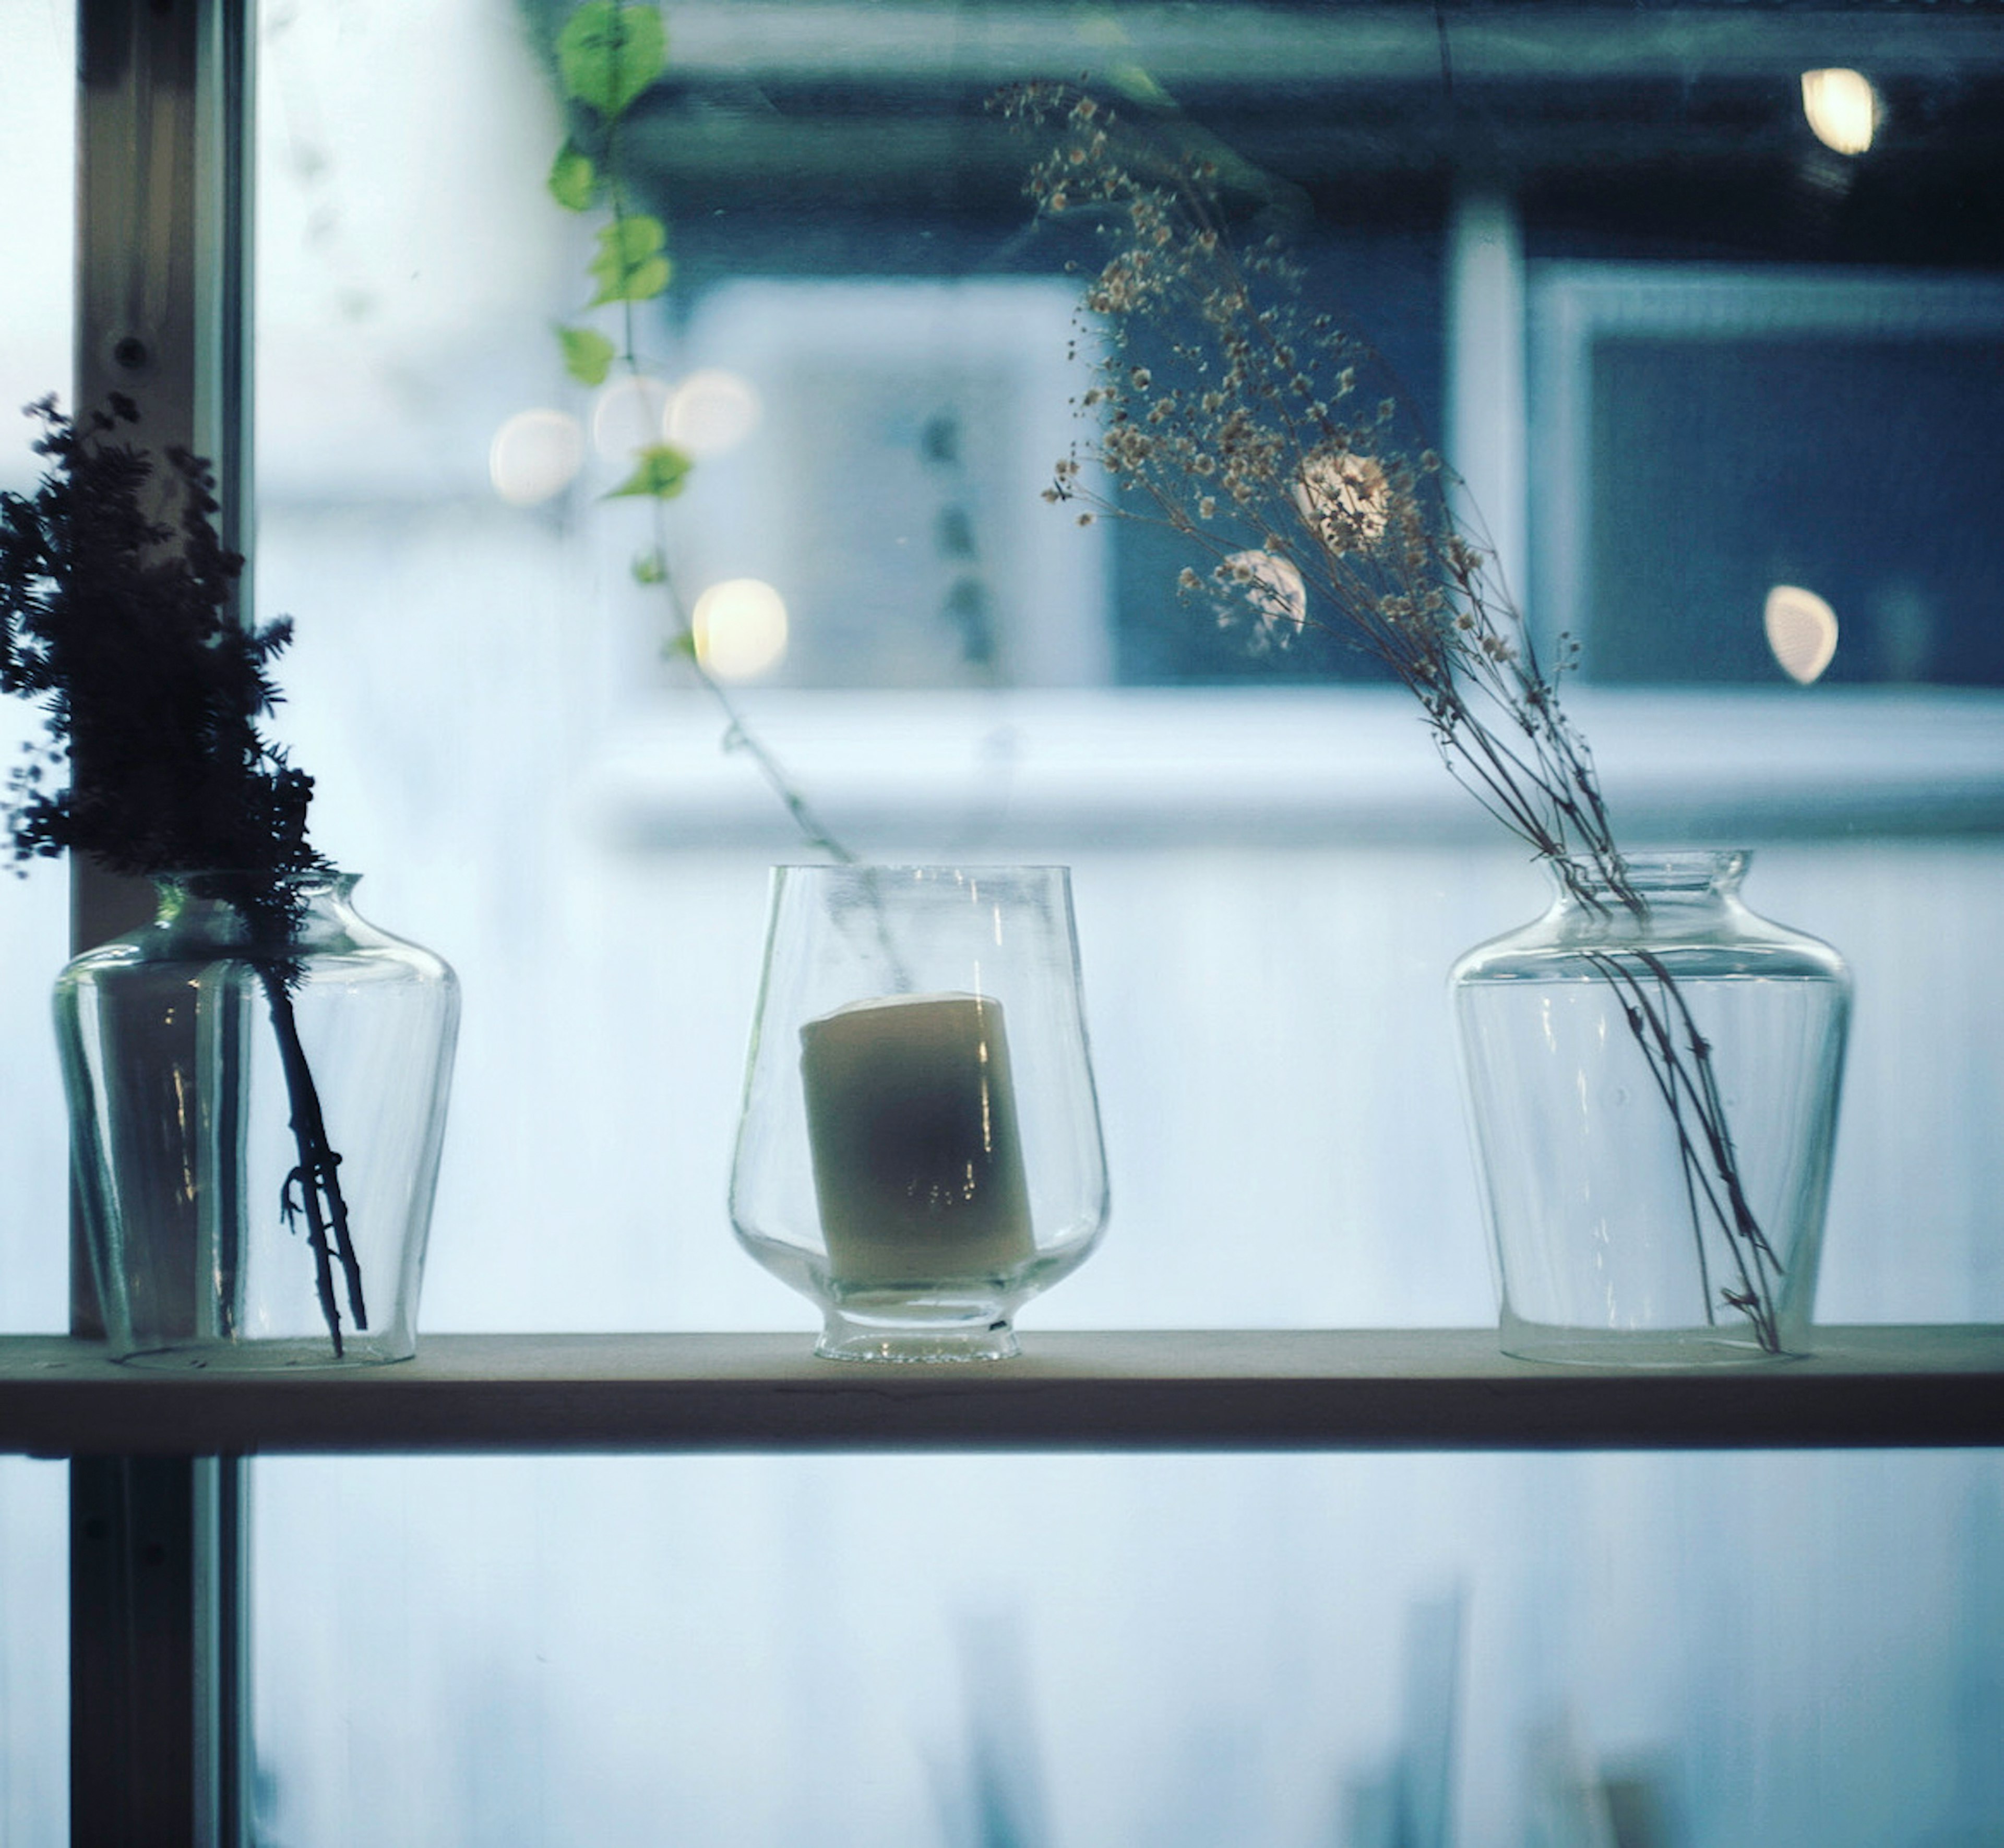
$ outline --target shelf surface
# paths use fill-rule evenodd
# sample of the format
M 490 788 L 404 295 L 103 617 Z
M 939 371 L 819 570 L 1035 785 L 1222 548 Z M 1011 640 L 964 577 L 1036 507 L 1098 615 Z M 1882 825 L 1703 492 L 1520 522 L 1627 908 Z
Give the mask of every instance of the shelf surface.
M 1620 1449 L 2004 1445 L 2004 1326 L 1819 1329 L 1813 1356 L 1783 1363 L 1676 1371 L 1534 1364 L 1503 1358 L 1489 1329 L 1025 1334 L 1023 1357 L 1004 1363 L 915 1366 L 817 1361 L 802 1334 L 433 1335 L 423 1338 L 417 1360 L 395 1365 L 231 1375 L 141 1370 L 109 1362 L 96 1344 L 51 1336 L 0 1336 L 0 1451 L 36 1455 L 887 1450 Z

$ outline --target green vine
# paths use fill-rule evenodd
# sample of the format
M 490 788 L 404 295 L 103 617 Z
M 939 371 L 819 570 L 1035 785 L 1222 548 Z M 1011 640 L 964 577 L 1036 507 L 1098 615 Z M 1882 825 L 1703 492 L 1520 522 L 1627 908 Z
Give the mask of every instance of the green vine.
M 555 41 L 558 74 L 571 116 L 569 131 L 555 156 L 545 184 L 556 203 L 572 213 L 603 215 L 586 271 L 595 287 L 586 310 L 616 310 L 617 338 L 591 325 L 562 325 L 555 331 L 566 371 L 580 385 L 595 390 L 617 373 L 640 385 L 654 378 L 639 355 L 636 309 L 664 295 L 674 274 L 664 222 L 636 205 L 622 173 L 621 148 L 630 111 L 667 68 L 667 33 L 660 13 L 652 5 L 589 0 L 567 18 Z M 731 695 L 699 658 L 693 625 L 670 570 L 664 507 L 687 487 L 695 459 L 671 442 L 645 442 L 632 452 L 629 471 L 606 498 L 645 499 L 653 512 L 652 543 L 631 565 L 635 582 L 660 593 L 670 619 L 665 652 L 684 662 L 724 716 L 724 747 L 748 755 L 806 839 L 818 850 L 843 863 L 855 858 L 822 822 L 773 753 L 753 733 Z

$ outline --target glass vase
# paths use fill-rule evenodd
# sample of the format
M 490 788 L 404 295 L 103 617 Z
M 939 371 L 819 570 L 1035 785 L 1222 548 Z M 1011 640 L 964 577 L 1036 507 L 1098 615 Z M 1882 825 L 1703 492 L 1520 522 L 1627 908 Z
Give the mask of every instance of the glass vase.
M 1063 868 L 975 869 L 850 866 L 776 868 L 764 973 L 749 1053 L 730 1202 L 737 1237 L 755 1258 L 820 1307 L 825 1321 L 816 1353 L 829 1358 L 923 1361 L 1006 1358 L 1019 1351 L 1012 1324 L 1020 1304 L 1075 1268 L 1100 1237 L 1109 1206 L 1099 1121 L 1081 1003 L 1068 874 Z
M 1774 1359 L 1805 1351 L 1816 1287 L 1848 1012 L 1850 980 L 1841 957 L 1825 943 L 1757 917 L 1739 899 L 1746 853 L 1704 851 L 1633 857 L 1626 893 L 1603 880 L 1560 889 L 1550 909 L 1536 922 L 1475 949 L 1451 975 L 1465 1086 L 1498 1286 L 1503 1350 L 1529 1359 L 1665 1365 Z
M 297 923 L 289 930 L 256 922 L 240 899 L 244 881 L 225 873 L 162 878 L 155 921 L 76 957 L 57 982 L 54 1010 L 70 1108 L 74 1178 L 108 1342 L 115 1357 L 159 1366 L 243 1369 L 391 1361 L 412 1355 L 422 1269 L 443 1133 L 458 1012 L 457 978 L 439 957 L 367 924 L 352 907 L 352 876 L 305 874 L 286 880 Z

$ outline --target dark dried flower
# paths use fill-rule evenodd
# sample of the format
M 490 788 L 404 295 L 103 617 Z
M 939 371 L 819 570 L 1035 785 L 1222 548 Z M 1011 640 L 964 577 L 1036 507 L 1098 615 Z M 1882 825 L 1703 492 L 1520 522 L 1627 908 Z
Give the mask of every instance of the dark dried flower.
M 306 835 L 312 783 L 259 729 L 282 697 L 268 670 L 292 637 L 289 621 L 247 628 L 233 621 L 229 603 L 242 562 L 217 537 L 213 475 L 201 459 L 170 451 L 168 478 L 158 483 L 150 458 L 117 433 L 138 418 L 130 401 L 114 397 L 109 408 L 75 424 L 47 399 L 29 408 L 44 428 L 33 447 L 48 464 L 33 495 L 0 494 L 0 689 L 40 706 L 50 747 L 33 772 L 67 761 L 67 786 L 49 787 L 41 775 L 16 775 L 9 794 L 8 835 L 16 862 L 74 849 L 128 876 L 210 869 L 243 876 L 247 912 L 283 940 L 292 922 L 284 875 L 325 870 Z
M 343 1353 L 342 1319 L 334 1278 L 338 1264 L 355 1326 L 367 1327 L 366 1303 L 339 1171 L 293 1008 L 303 894 L 294 876 L 329 870 L 306 836 L 312 783 L 259 729 L 281 698 L 268 669 L 291 639 L 288 621 L 248 628 L 235 621 L 229 602 L 242 561 L 221 544 L 212 474 L 201 459 L 170 450 L 168 480 L 158 484 L 151 459 L 117 433 L 138 419 L 131 401 L 114 397 L 108 408 L 74 424 L 48 398 L 28 408 L 44 427 L 33 448 L 48 464 L 33 494 L 0 493 L 0 690 L 40 707 L 49 739 L 45 754 L 13 778 L 5 821 L 15 862 L 76 851 L 124 875 L 199 874 L 246 922 L 247 957 L 265 989 L 281 1052 L 296 1162 L 282 1185 L 281 1216 L 306 1225 L 319 1300 L 335 1356 Z M 44 771 L 67 764 L 66 786 L 46 787 Z

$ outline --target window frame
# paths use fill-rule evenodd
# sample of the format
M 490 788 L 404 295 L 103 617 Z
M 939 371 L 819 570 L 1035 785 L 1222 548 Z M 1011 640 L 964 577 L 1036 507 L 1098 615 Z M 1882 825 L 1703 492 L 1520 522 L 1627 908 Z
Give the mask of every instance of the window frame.
M 1769 275 L 1689 262 L 1654 265 L 1565 259 L 1537 262 L 1528 278 L 1529 368 L 1538 411 L 1529 436 L 1549 471 L 1549 491 L 1531 538 L 1539 640 L 1549 648 L 1561 635 L 1576 637 L 1591 654 L 1593 624 L 1589 590 L 1595 502 L 1592 450 L 1593 372 L 1597 342 L 1639 338 L 1687 342 L 1779 342 L 1817 335 L 1858 341 L 2004 338 L 2004 278 L 1911 272 L 1865 278 L 1842 270 L 1785 266 Z M 1939 700 L 1944 690 L 1932 689 L 1916 698 Z

